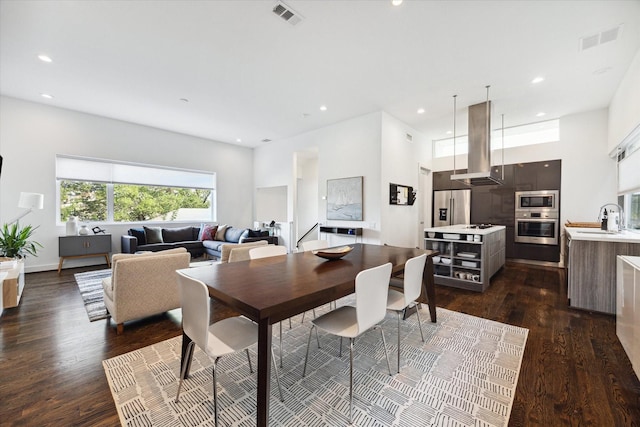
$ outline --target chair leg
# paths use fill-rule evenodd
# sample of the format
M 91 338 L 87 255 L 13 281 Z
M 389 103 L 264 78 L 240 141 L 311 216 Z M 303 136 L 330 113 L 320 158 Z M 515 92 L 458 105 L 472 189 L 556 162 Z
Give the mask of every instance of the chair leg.
M 318 348 L 319 349 L 321 348 L 318 334 L 318 330 L 316 327 L 316 337 Z
M 289 328 L 292 329 L 292 323 L 291 318 L 288 319 L 289 323 Z
M 400 373 L 400 355 L 401 351 L 400 349 L 401 341 L 400 337 L 401 325 L 401 312 L 397 310 L 397 327 L 398 325 L 397 332 L 397 373 Z
M 305 322 L 304 321 L 305 316 L 306 312 L 303 312 L 302 319 L 301 318 L 301 323 Z
M 216 367 L 217 363 L 217 359 L 213 362 L 212 371 L 213 390 L 214 404 L 214 426 L 216 426 L 217 427 L 218 423 L 218 413 L 217 392 Z
M 283 367 L 283 357 L 282 338 L 282 322 L 279 322 L 280 335 L 279 338 L 279 353 L 280 363 L 280 367 Z
M 383 329 L 379 325 L 375 327 L 378 328 L 379 328 L 381 333 L 383 343 L 383 347 L 384 349 L 388 367 L 390 377 L 392 375 L 390 367 L 390 364 L 387 349 L 386 345 L 386 341 L 384 335 Z
M 251 373 L 253 373 L 253 371 L 250 357 L 249 350 L 247 349 L 245 349 L 246 354 L 248 361 L 250 372 Z
M 183 381 L 186 375 L 186 371 L 193 353 L 194 345 L 195 344 L 193 341 L 188 344 L 187 349 L 185 353 L 185 358 L 188 359 L 184 361 L 183 366 L 181 370 L 178 388 L 176 397 L 175 402 L 178 403 L 179 399 L 180 392 Z
M 309 351 L 311 337 L 313 330 L 315 327 L 315 325 L 312 325 L 309 335 L 307 348 L 304 365 L 303 372 L 303 378 L 305 377 Z
M 339 355 L 339 357 L 342 357 L 342 337 L 340 337 Z
M 352 424 L 353 422 L 353 367 L 353 344 L 354 342 L 353 338 L 350 338 L 350 394 L 349 423 Z
M 276 361 L 275 360 L 275 356 L 272 348 L 271 350 L 272 354 L 272 359 L 274 367 L 276 378 L 277 383 L 281 402 L 284 402 L 284 400 L 280 382 L 279 373 Z
M 420 309 L 420 304 L 417 304 L 416 307 L 416 313 L 419 327 L 421 335 L 422 341 L 422 342 L 426 342 L 425 341 L 422 328 L 421 325 L 421 321 L 419 313 Z

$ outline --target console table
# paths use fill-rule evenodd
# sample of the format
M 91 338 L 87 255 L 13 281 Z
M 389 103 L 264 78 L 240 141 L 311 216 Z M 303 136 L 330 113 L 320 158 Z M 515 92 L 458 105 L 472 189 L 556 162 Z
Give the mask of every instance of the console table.
M 108 267 L 110 267 L 109 253 L 112 251 L 111 234 L 98 234 L 95 235 L 59 236 L 59 255 L 60 259 L 58 267 L 58 273 L 60 273 L 64 260 L 68 258 L 82 258 L 104 256 Z

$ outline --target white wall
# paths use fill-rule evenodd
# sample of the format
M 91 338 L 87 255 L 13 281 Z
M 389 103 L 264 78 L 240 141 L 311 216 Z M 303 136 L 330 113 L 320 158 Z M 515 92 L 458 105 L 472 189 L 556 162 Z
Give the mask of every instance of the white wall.
M 252 149 L 212 141 L 125 122 L 6 97 L 0 97 L 0 152 L 4 159 L 0 188 L 0 222 L 9 220 L 20 213 L 17 207 L 18 196 L 21 191 L 45 193 L 45 208 L 34 212 L 25 218 L 22 222 L 40 226 L 34 238 L 45 246 L 37 258 L 29 257 L 26 262 L 26 271 L 37 271 L 58 268 L 58 246 L 57 237 L 65 233 L 64 225 L 56 223 L 55 207 L 56 203 L 55 154 L 67 154 L 210 171 L 217 173 L 217 192 L 218 222 L 232 224 L 239 227 L 252 226 L 253 200 L 253 162 Z M 126 233 L 127 225 L 106 225 L 107 231 L 112 234 L 114 252 L 120 252 L 120 235 Z M 69 267 L 99 262 L 98 258 L 85 261 L 79 260 L 64 261 Z
M 416 192 L 420 186 L 419 175 L 419 147 L 428 143 L 422 134 L 386 113 L 382 113 L 381 164 L 381 224 L 380 237 L 381 243 L 397 246 L 408 247 L 423 247 L 416 232 L 416 227 L 419 221 L 419 199 L 413 206 L 403 205 L 389 205 L 389 183 L 413 187 Z M 412 142 L 407 141 L 407 134 L 412 135 Z M 417 196 L 424 197 L 424 193 Z
M 610 104 L 609 111 L 608 152 L 613 152 L 616 148 L 636 127 L 640 126 L 640 51 L 638 51 L 623 79 L 618 87 Z
M 254 159 L 255 187 L 267 186 L 288 185 L 292 192 L 295 187 L 294 182 L 297 178 L 294 157 L 295 152 L 317 149 L 318 155 L 318 193 L 320 197 L 318 205 L 318 221 L 327 225 L 326 214 L 326 191 L 326 181 L 329 179 L 364 176 L 363 193 L 363 221 L 329 221 L 330 226 L 365 227 L 363 241 L 373 243 L 379 243 L 380 209 L 381 156 L 380 151 L 381 129 L 381 113 L 377 112 L 358 117 L 296 136 L 273 142 L 254 150 Z M 353 237 L 327 236 L 331 244 L 353 243 Z M 289 197 L 291 205 L 289 221 L 293 221 L 293 197 Z

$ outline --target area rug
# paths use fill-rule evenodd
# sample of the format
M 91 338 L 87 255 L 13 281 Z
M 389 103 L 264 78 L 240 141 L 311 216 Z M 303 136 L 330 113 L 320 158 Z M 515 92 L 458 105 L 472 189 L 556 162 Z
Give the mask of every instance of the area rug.
M 104 304 L 104 295 L 102 285 L 102 279 L 111 276 L 111 269 L 105 269 L 103 270 L 92 271 L 74 274 L 86 310 L 90 321 L 101 320 L 110 317 Z
M 389 313 L 383 323 L 393 375 L 389 376 L 379 332 L 370 330 L 356 341 L 354 363 L 354 426 L 506 426 L 509 419 L 528 333 L 525 329 L 438 308 L 438 323 L 423 322 L 425 342 L 421 341 L 415 315 L 402 322 L 401 373 L 395 374 L 397 347 L 397 326 L 395 314 Z M 120 418 L 122 426 L 213 426 L 211 361 L 200 349 L 196 349 L 189 378 L 184 382 L 179 404 L 174 402 L 179 376 L 181 337 L 177 337 L 102 362 Z M 339 339 L 320 333 L 321 349 L 312 341 L 306 378 L 301 379 L 309 329 L 308 319 L 301 324 L 301 316 L 296 316 L 292 329 L 283 328 L 284 366 L 280 373 L 285 402 L 280 402 L 274 376 L 271 383 L 270 426 L 348 426 L 349 400 L 349 354 L 346 344 L 342 357 L 338 357 Z M 218 396 L 221 426 L 255 426 L 257 374 L 250 374 L 245 353 L 222 357 L 218 363 Z M 278 359 L 278 328 L 274 327 L 274 349 Z M 256 365 L 255 345 L 250 355 Z M 424 310 L 423 319 L 428 319 L 428 312 Z

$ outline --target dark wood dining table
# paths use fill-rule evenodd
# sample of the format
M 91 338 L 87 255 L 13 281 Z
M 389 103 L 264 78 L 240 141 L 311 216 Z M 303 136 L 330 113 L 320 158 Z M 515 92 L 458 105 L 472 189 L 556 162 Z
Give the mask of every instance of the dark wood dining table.
M 436 321 L 436 311 L 432 256 L 437 255 L 436 251 L 368 244 L 352 244 L 353 250 L 338 260 L 326 260 L 315 255 L 311 252 L 294 253 L 286 255 L 232 263 L 223 263 L 181 270 L 186 274 L 205 283 L 208 287 L 210 296 L 235 310 L 258 324 L 257 427 L 268 426 L 271 367 L 272 324 L 346 296 L 354 292 L 356 275 L 362 270 L 392 262 L 392 276 L 401 273 L 407 260 L 424 253 L 429 254 L 425 267 L 421 302 L 428 304 L 432 323 Z M 190 364 L 191 356 L 185 353 L 190 339 L 183 331 L 182 357 L 181 362 Z

